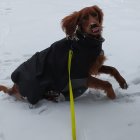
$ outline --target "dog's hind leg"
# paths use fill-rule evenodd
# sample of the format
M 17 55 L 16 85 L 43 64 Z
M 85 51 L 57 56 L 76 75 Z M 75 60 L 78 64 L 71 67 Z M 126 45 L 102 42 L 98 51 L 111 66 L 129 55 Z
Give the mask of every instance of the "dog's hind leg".
M 120 74 L 116 68 L 109 66 L 107 66 L 103 65 L 99 70 L 98 72 L 100 73 L 109 74 L 114 77 L 119 84 L 122 89 L 127 89 L 128 87 L 128 86 L 125 80 Z
M 113 99 L 117 98 L 116 97 L 116 96 L 111 84 L 107 81 L 104 81 L 91 76 L 87 79 L 87 86 L 90 88 L 100 89 L 105 91 L 107 94 L 108 98 Z

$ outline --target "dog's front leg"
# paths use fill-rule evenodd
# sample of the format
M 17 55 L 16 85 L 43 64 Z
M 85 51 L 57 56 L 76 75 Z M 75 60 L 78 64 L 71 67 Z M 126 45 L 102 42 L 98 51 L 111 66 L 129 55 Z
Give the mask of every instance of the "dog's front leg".
M 87 86 L 90 88 L 100 89 L 105 91 L 106 92 L 108 97 L 111 99 L 115 99 L 116 97 L 116 96 L 111 84 L 107 81 L 104 81 L 91 76 L 90 76 L 87 81 Z
M 128 87 L 128 86 L 125 80 L 120 74 L 116 68 L 110 66 L 106 66 L 105 65 L 101 66 L 98 72 L 101 73 L 110 74 L 112 77 L 113 75 L 116 80 L 116 82 L 117 80 L 119 84 L 122 89 L 127 89 Z

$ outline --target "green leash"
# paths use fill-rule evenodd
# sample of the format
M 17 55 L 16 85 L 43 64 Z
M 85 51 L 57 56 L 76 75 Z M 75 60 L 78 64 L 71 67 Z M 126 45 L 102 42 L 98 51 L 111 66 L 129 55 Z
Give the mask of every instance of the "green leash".
M 69 81 L 69 87 L 70 99 L 70 103 L 71 117 L 72 132 L 72 140 L 76 140 L 76 128 L 75 113 L 74 100 L 73 95 L 72 86 L 70 74 L 71 66 L 71 62 L 73 54 L 73 51 L 71 50 L 69 50 L 68 63 L 68 67 Z

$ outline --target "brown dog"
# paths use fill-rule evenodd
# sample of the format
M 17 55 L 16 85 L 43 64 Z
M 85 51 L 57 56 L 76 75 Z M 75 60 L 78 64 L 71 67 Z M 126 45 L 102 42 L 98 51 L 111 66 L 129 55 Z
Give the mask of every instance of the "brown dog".
M 101 9 L 97 6 L 90 6 L 92 7 L 87 7 L 79 11 L 65 17 L 62 21 L 62 28 L 68 37 L 58 42 L 53 45 L 53 49 L 48 53 L 49 48 L 45 51 L 40 52 L 35 55 L 26 62 L 19 67 L 12 75 L 12 79 L 15 83 L 12 88 L 8 88 L 4 86 L 0 85 L 0 91 L 4 91 L 10 95 L 15 95 L 19 98 L 23 97 L 27 97 L 30 103 L 35 104 L 40 98 L 42 100 L 43 94 L 51 90 L 55 91 L 62 92 L 65 84 L 58 84 L 66 80 L 63 75 L 67 75 L 65 71 L 66 67 L 62 69 L 60 65 L 68 65 L 62 61 L 68 53 L 60 49 L 69 48 L 74 48 L 74 57 L 72 61 L 72 68 L 77 67 L 74 69 L 72 69 L 72 79 L 82 78 L 86 78 L 86 88 L 92 88 L 104 90 L 110 99 L 115 99 L 116 96 L 111 84 L 107 81 L 100 80 L 93 76 L 103 73 L 108 74 L 114 77 L 119 84 L 122 89 L 127 89 L 128 86 L 124 78 L 120 74 L 116 68 L 109 66 L 102 65 L 106 58 L 104 55 L 102 48 L 102 44 L 103 40 L 102 35 L 103 13 Z M 33 59 L 37 61 L 37 66 L 33 67 L 31 62 Z M 79 53 L 76 53 L 76 48 L 82 54 L 84 55 L 79 55 Z M 51 82 L 45 81 L 48 77 L 51 79 Z M 55 83 L 57 80 L 57 86 L 51 85 L 51 83 Z M 56 70 L 54 67 L 58 64 L 59 64 Z M 28 76 L 28 81 L 26 77 L 25 71 Z M 53 74 L 49 71 L 56 71 Z M 50 67 L 48 68 L 46 67 L 47 63 Z M 42 62 L 38 62 L 39 58 Z M 38 69 L 34 72 L 34 68 Z M 29 69 L 33 69 L 31 73 Z M 29 93 L 28 94 L 29 89 L 32 94 Z M 89 51 L 86 50 L 89 46 Z M 33 76 L 29 76 L 34 73 L 35 73 Z M 69 44 L 68 42 L 75 42 Z M 57 56 L 60 52 L 59 58 Z M 50 59 L 49 64 L 48 62 L 49 58 Z M 54 64 L 54 58 L 56 62 Z M 53 69 L 49 69 L 51 67 L 55 69 Z M 47 75 L 46 77 L 46 73 L 50 73 Z M 32 65 L 32 68 L 29 66 Z M 55 54 L 55 50 L 57 50 L 56 52 Z M 63 56 L 61 60 L 62 54 Z M 25 65 L 26 65 L 26 69 L 25 69 Z M 47 83 L 46 85 L 43 83 Z M 57 76 L 61 75 L 63 76 Z M 92 49 L 91 47 L 92 44 Z M 93 50 L 93 55 L 92 53 Z M 47 55 L 47 60 L 46 58 Z M 45 60 L 45 65 L 44 63 Z M 61 87 L 63 88 L 58 88 Z

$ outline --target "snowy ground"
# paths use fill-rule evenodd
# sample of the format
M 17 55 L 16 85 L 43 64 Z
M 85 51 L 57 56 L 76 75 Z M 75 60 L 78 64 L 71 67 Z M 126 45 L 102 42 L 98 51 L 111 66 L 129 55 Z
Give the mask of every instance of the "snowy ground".
M 117 99 L 113 101 L 107 99 L 101 91 L 89 90 L 89 92 L 75 102 L 77 129 L 77 140 L 140 140 L 140 68 L 140 44 L 139 40 L 140 32 L 140 0 L 88 0 L 84 1 L 78 0 L 72 0 L 68 1 L 62 0 L 57 1 L 53 0 L 50 1 L 46 0 L 0 0 L 0 84 L 12 85 L 10 78 L 11 72 L 22 62 L 29 58 L 32 54 L 45 48 L 55 41 L 65 37 L 60 27 L 60 22 L 63 17 L 86 6 L 90 6 L 96 4 L 100 6 L 103 10 L 105 15 L 104 24 L 104 31 L 103 35 L 106 40 L 103 46 L 108 59 L 105 63 L 116 67 L 126 79 L 129 85 L 128 90 L 121 90 L 115 80 L 107 76 L 101 76 L 101 78 L 109 80 L 113 84 L 117 97 Z M 67 140 L 71 140 L 71 127 L 69 106 L 69 102 L 52 103 L 44 100 L 40 102 L 35 109 L 29 109 L 29 104 L 25 102 L 15 101 L 15 99 L 0 92 L 0 140 Z

